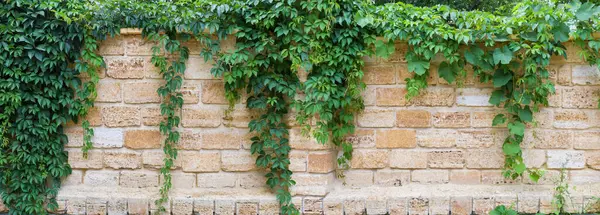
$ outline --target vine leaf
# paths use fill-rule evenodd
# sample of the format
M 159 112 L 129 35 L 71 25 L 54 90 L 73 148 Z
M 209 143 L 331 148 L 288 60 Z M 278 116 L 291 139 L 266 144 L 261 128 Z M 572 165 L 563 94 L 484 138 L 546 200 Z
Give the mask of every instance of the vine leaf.
M 386 43 L 380 40 L 379 40 L 375 42 L 376 54 L 378 56 L 387 59 L 395 50 L 395 46 L 393 42 L 390 42 Z
M 493 77 L 493 83 L 494 87 L 501 87 L 505 85 L 511 80 L 513 76 L 511 72 L 509 71 L 505 71 L 501 69 L 497 69 L 494 74 Z
M 495 116 L 492 122 L 492 126 L 496 126 L 502 124 L 504 124 L 506 122 L 506 118 L 504 114 L 499 114 Z
M 525 125 L 521 122 L 511 122 L 513 123 L 509 123 L 508 126 L 509 132 L 514 135 L 521 136 L 521 137 L 524 136 Z
M 517 155 L 517 154 L 521 152 L 521 147 L 517 144 L 511 143 L 507 143 L 503 145 L 503 151 L 506 155 L 511 156 Z
M 569 34 L 570 30 L 568 26 L 564 23 L 558 23 L 560 24 L 556 24 L 554 28 L 552 30 L 553 35 L 555 40 L 561 42 L 565 42 L 569 40 Z
M 519 174 L 523 174 L 521 173 L 525 172 L 526 168 L 526 165 L 522 162 L 517 164 L 514 167 L 515 172 Z
M 454 82 L 455 78 L 455 75 L 453 71 L 459 70 L 456 64 L 451 65 L 447 64 L 449 63 L 443 62 L 439 65 L 438 71 L 439 77 L 441 77 L 445 79 L 448 83 L 450 83 Z
M 585 2 L 587 3 L 582 4 L 579 8 L 575 14 L 576 18 L 581 21 L 587 20 L 591 18 L 597 8 L 595 8 L 593 3 L 589 2 Z
M 509 64 L 511 61 L 513 57 L 513 52 L 507 47 L 509 46 L 505 46 L 501 48 L 496 48 L 493 53 L 494 64 L 496 65 L 500 63 L 503 64 Z
M 533 119 L 532 112 L 529 107 L 530 106 L 526 106 L 522 109 L 519 109 L 518 114 L 519 118 L 524 121 L 528 122 L 532 122 Z
M 499 106 L 500 104 L 508 99 L 505 95 L 505 93 L 501 90 L 495 90 L 492 94 L 489 100 L 489 103 L 495 105 L 495 106 Z
M 409 72 L 414 72 L 418 75 L 422 75 L 426 73 L 430 66 L 430 63 L 427 61 L 419 60 L 415 60 L 413 61 L 409 60 L 408 63 L 408 68 Z
M 469 50 L 465 51 L 464 56 L 465 56 L 465 60 L 470 64 L 478 66 L 481 66 L 482 62 L 481 60 L 483 55 L 484 55 L 484 51 L 480 48 L 476 47 L 471 47 Z
M 364 27 L 368 25 L 373 23 L 374 20 L 372 16 L 368 16 L 364 17 L 360 17 L 357 21 L 357 23 L 360 27 Z

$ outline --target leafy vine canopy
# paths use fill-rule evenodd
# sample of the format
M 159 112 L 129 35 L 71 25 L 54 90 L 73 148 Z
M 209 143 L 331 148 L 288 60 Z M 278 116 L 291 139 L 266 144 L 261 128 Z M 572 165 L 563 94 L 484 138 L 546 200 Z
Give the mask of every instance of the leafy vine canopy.
M 471 68 L 480 82 L 493 84 L 494 91 L 488 102 L 506 110 L 493 119 L 494 125 L 506 123 L 509 131 L 502 148 L 506 156 L 504 174 L 507 178 L 518 178 L 526 172 L 534 180 L 540 179 L 542 171 L 526 168 L 521 145 L 527 124 L 536 124 L 532 114 L 548 104 L 548 97 L 555 92 L 547 67 L 553 59 L 567 57 L 568 48 L 564 43 L 570 40 L 580 49 L 578 56 L 592 65 L 600 65 L 600 40 L 594 36 L 599 30 L 600 6 L 576 1 L 565 4 L 549 1 L 527 0 L 516 4 L 508 16 L 476 11 L 457 11 L 446 6 L 418 7 L 403 3 L 376 5 L 371 1 L 333 0 L 299 1 L 295 0 L 199 1 L 186 0 L 172 1 L 161 0 L 151 1 L 117 0 L 93 1 L 47 1 L 39 7 L 36 0 L 9 0 L 2 5 L 2 13 L 11 15 L 1 17 L 0 31 L 3 35 L 0 47 L 7 51 L 0 55 L 2 81 L 0 85 L 4 142 L 1 155 L 3 200 L 14 214 L 43 213 L 42 208 L 47 196 L 53 206 L 58 183 L 48 190 L 44 181 L 50 178 L 65 177 L 70 171 L 63 148 L 65 138 L 61 123 L 52 124 L 52 129 L 33 130 L 26 123 L 34 117 L 48 118 L 48 113 L 56 113 L 60 120 L 85 116 L 95 97 L 95 68 L 103 65 L 101 58 L 94 54 L 97 40 L 118 34 L 121 28 L 140 28 L 144 38 L 154 41 L 152 62 L 159 70 L 166 83 L 156 92 L 162 97 L 161 114 L 166 118 L 160 125 L 160 132 L 167 137 L 163 145 L 166 155 L 161 173 L 165 179 L 156 205 L 167 203 L 171 182 L 170 170 L 177 155 L 176 145 L 180 137 L 178 130 L 183 99 L 180 91 L 189 51 L 185 41 L 199 40 L 204 60 L 214 62 L 213 75 L 223 78 L 227 98 L 231 107 L 244 96 L 246 107 L 260 114 L 248 124 L 253 134 L 251 152 L 257 156 L 256 165 L 268 170 L 266 184 L 274 190 L 284 214 L 299 214 L 291 199 L 290 187 L 294 185 L 289 168 L 290 145 L 286 115 L 293 112 L 304 133 L 317 139 L 319 144 L 332 144 L 342 151 L 337 160 L 340 178 L 352 157 L 352 145 L 344 139 L 355 130 L 355 118 L 365 106 L 361 94 L 365 87 L 362 68 L 366 57 L 386 58 L 399 55 L 406 60 L 412 76 L 406 80 L 407 98 L 415 97 L 426 87 L 432 61 L 442 59 L 436 74 L 448 82 L 461 84 L 469 74 L 465 68 Z M 52 29 L 53 34 L 70 38 L 72 52 L 63 48 L 53 52 L 52 47 L 64 47 L 52 40 L 40 38 L 28 19 Z M 51 98 L 41 99 L 42 85 L 28 75 L 37 72 L 47 74 L 49 83 L 58 91 L 45 95 Z M 55 80 L 54 75 L 79 83 L 78 73 L 87 73 L 91 78 L 84 87 Z M 235 36 L 236 44 L 232 50 L 220 50 L 220 40 Z M 46 45 L 47 58 L 34 52 L 30 40 Z M 42 146 L 39 142 L 48 143 L 56 152 L 34 155 Z M 36 181 L 16 180 L 21 171 L 28 171 Z M 91 147 L 90 137 L 94 132 L 86 132 L 84 152 Z M 53 93 L 76 96 L 64 98 Z M 76 62 L 75 72 L 68 68 Z M 30 32 L 14 31 L 16 27 Z M 33 135 L 36 140 L 22 135 Z M 89 131 L 89 124 L 82 125 Z M 48 175 L 46 168 L 52 169 Z

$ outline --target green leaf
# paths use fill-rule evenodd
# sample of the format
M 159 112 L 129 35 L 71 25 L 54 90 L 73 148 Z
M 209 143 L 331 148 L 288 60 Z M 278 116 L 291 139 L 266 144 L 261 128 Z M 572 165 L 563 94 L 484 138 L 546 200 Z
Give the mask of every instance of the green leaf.
M 497 114 L 494 118 L 492 124 L 492 126 L 495 126 L 500 125 L 505 123 L 507 119 L 504 114 Z
M 515 122 L 512 122 L 508 124 L 508 128 L 510 133 L 511 134 L 519 136 L 524 136 L 525 125 L 521 122 L 517 122 L 519 121 Z
M 408 64 L 408 68 L 409 72 L 413 72 L 417 74 L 418 75 L 422 75 L 426 73 L 429 69 L 430 65 L 430 62 L 421 60 L 411 61 L 409 59 Z
M 494 74 L 493 77 L 493 83 L 494 87 L 501 87 L 505 85 L 512 79 L 513 75 L 510 71 L 506 71 L 502 69 L 497 69 Z
M 361 27 L 364 27 L 368 25 L 373 23 L 373 19 L 374 20 L 372 16 L 365 16 L 367 17 L 362 17 L 357 20 L 357 24 Z
M 469 50 L 465 51 L 464 55 L 465 59 L 468 63 L 472 65 L 481 66 L 481 63 L 484 52 L 482 49 L 475 46 L 472 46 Z
M 390 42 L 386 43 L 380 40 L 379 40 L 375 42 L 376 54 L 378 56 L 387 59 L 395 50 L 395 46 L 393 42 Z
M 504 91 L 502 90 L 495 90 L 494 92 L 493 90 L 491 97 L 490 95 L 489 103 L 497 106 L 508 99 L 505 95 Z
M 568 26 L 564 23 L 560 23 L 560 24 L 555 25 L 553 29 L 552 30 L 553 35 L 555 40 L 559 42 L 565 42 L 569 40 L 569 34 L 570 30 Z
M 438 75 L 443 78 L 449 83 L 453 83 L 455 79 L 455 76 L 454 69 L 458 69 L 456 65 L 454 63 L 452 66 L 445 62 L 442 62 L 439 66 L 438 71 Z
M 518 164 L 514 166 L 514 169 L 516 173 L 521 174 L 526 170 L 526 166 L 525 164 L 521 162 L 521 163 Z
M 509 46 L 505 46 L 501 48 L 496 48 L 493 53 L 493 56 L 494 64 L 497 65 L 500 63 L 503 64 L 509 64 L 513 57 L 513 52 L 507 47 Z
M 525 108 L 519 109 L 518 114 L 519 118 L 523 121 L 530 122 L 532 122 L 533 119 L 532 112 L 528 106 L 523 107 Z
M 594 6 L 594 4 L 590 2 L 586 2 L 580 6 L 575 14 L 576 18 L 581 21 L 583 21 L 587 20 L 591 18 L 595 11 Z
M 521 152 L 521 147 L 517 144 L 511 143 L 507 143 L 503 145 L 503 152 L 507 155 L 512 156 L 516 155 Z

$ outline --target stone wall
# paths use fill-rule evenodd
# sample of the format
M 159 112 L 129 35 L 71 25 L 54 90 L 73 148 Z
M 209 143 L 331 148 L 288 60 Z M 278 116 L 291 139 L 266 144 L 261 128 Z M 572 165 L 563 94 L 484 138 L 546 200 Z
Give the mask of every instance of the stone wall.
M 600 72 L 577 59 L 574 49 L 570 49 L 568 61 L 556 58 L 551 66 L 552 78 L 556 83 L 557 94 L 551 98 L 550 107 L 534 115 L 538 125 L 528 128 L 524 144 L 524 156 L 528 167 L 547 169 L 546 175 L 537 185 L 527 179 L 507 180 L 500 174 L 504 161 L 501 145 L 507 133 L 505 126 L 491 127 L 493 116 L 503 110 L 492 106 L 487 102 L 493 87 L 469 78 L 461 89 L 437 77 L 435 66 L 431 69 L 430 87 L 420 96 L 411 101 L 405 99 L 405 78 L 410 76 L 401 52 L 388 59 L 368 59 L 364 80 L 369 85 L 364 94 L 367 108 L 357 119 L 358 131 L 349 140 L 355 145 L 354 157 L 344 179 L 337 178 L 334 167 L 337 150 L 316 143 L 313 139 L 302 136 L 290 116 L 291 165 L 297 185 L 293 187 L 294 203 L 306 214 L 385 214 L 449 214 L 486 214 L 497 204 L 509 204 L 523 213 L 550 212 L 554 184 L 563 170 L 570 184 L 577 187 L 567 207 L 569 211 L 576 212 L 590 208 L 594 196 L 600 196 L 600 112 L 597 108 L 597 93 L 600 89 Z M 158 127 L 161 118 L 159 108 L 160 98 L 155 91 L 162 83 L 157 71 L 150 63 L 152 43 L 142 40 L 139 35 L 130 33 L 104 42 L 99 52 L 105 57 L 107 68 L 101 71 L 97 102 L 89 117 L 95 132 L 94 145 L 87 160 L 82 158 L 82 129 L 75 124 L 67 127 L 69 162 L 73 169 L 72 175 L 65 179 L 59 196 L 61 208 L 69 214 L 145 214 L 156 211 L 155 200 L 162 182 L 158 170 L 163 163 L 162 139 Z M 240 103 L 230 118 L 223 118 L 226 107 L 222 81 L 210 76 L 211 64 L 203 62 L 196 44 L 188 44 L 191 50 L 183 88 L 185 103 L 182 112 L 181 139 L 176 167 L 172 170 L 174 187 L 169 208 L 173 214 L 277 214 L 276 196 L 266 188 L 262 171 L 256 169 L 251 153 L 247 124 L 252 115 Z M 229 40 L 224 48 L 231 47 L 233 43 Z

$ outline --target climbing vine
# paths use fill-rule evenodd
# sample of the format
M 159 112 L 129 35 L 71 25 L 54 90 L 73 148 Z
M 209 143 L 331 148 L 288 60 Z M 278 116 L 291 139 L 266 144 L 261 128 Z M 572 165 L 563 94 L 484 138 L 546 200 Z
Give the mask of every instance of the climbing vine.
M 599 8 L 591 3 L 577 3 L 555 5 L 540 1 L 526 1 L 516 5 L 513 9 L 512 16 L 497 16 L 483 12 L 460 12 L 444 6 L 430 7 L 417 7 L 402 3 L 386 5 L 357 13 L 360 26 L 369 26 L 383 36 L 388 42 L 377 42 L 377 53 L 385 58 L 394 52 L 394 41 L 407 41 L 408 47 L 404 50 L 409 72 L 415 75 L 407 80 L 407 98 L 416 97 L 427 85 L 427 79 L 433 59 L 440 55 L 443 59 L 436 71 L 438 75 L 449 83 L 460 82 L 466 78 L 468 65 L 472 68 L 475 76 L 483 83 L 492 83 L 495 88 L 488 103 L 504 108 L 507 114 L 497 114 L 493 120 L 493 126 L 507 124 L 509 134 L 502 147 L 505 154 L 505 165 L 503 176 L 514 179 L 527 171 L 532 180 L 537 181 L 541 175 L 541 171 L 527 168 L 523 159 L 521 145 L 525 132 L 526 124 L 535 124 L 533 113 L 539 111 L 539 107 L 548 106 L 548 97 L 556 91 L 550 79 L 550 74 L 547 68 L 553 55 L 567 57 L 565 43 L 571 38 L 584 49 L 579 54 L 591 64 L 598 64 L 597 40 L 591 34 L 598 31 L 597 26 Z M 574 31 L 569 27 L 574 25 L 578 27 Z
M 51 12 L 59 7 L 68 8 L 66 4 L 50 1 L 23 1 L 5 1 L 0 8 L 0 49 L 0 108 L 0 119 L 2 123 L 2 143 L 0 147 L 0 186 L 2 190 L 2 201 L 9 206 L 11 214 L 47 214 L 46 208 L 51 211 L 57 208 L 56 196 L 62 179 L 72 172 L 67 160 L 67 154 L 64 149 L 67 139 L 63 129 L 65 124 L 70 121 L 77 121 L 78 117 L 86 115 L 88 107 L 93 106 L 94 88 L 97 78 L 92 77 L 92 82 L 83 83 L 79 77 L 83 73 L 91 74 L 86 62 L 99 66 L 102 58 L 93 54 L 96 47 L 96 39 L 90 37 L 89 32 L 77 23 L 66 22 Z
M 364 107 L 361 93 L 365 88 L 362 70 L 365 56 L 387 58 L 391 55 L 403 55 L 413 76 L 406 80 L 407 98 L 419 96 L 427 84 L 433 64 L 438 64 L 436 73 L 447 82 L 461 85 L 471 73 L 482 83 L 491 83 L 495 88 L 488 102 L 504 109 L 505 113 L 496 115 L 493 126 L 506 125 L 509 131 L 502 148 L 506 156 L 504 176 L 515 179 L 526 173 L 534 180 L 538 180 L 542 172 L 525 167 L 521 147 L 527 123 L 535 126 L 534 113 L 548 104 L 548 97 L 555 92 L 548 68 L 552 56 L 568 56 L 564 43 L 570 40 L 581 49 L 578 55 L 592 65 L 600 65 L 600 41 L 592 35 L 599 31 L 600 7 L 590 3 L 557 4 L 553 2 L 529 0 L 517 4 L 508 17 L 477 11 L 467 12 L 455 10 L 446 6 L 418 7 L 402 3 L 374 5 L 370 1 L 332 0 L 301 1 L 297 0 L 276 1 L 244 0 L 219 1 L 167 0 L 144 1 L 126 0 L 84 1 L 56 1 L 12 0 L 2 4 L 0 22 L 1 75 L 0 92 L 2 145 L 0 154 L 2 198 L 14 214 L 45 213 L 44 202 L 51 208 L 56 208 L 55 198 L 61 178 L 71 173 L 63 147 L 67 140 L 62 127 L 66 122 L 86 116 L 96 96 L 95 86 L 98 81 L 97 69 L 104 66 L 102 58 L 96 54 L 98 40 L 117 35 L 121 28 L 140 28 L 144 39 L 154 43 L 151 62 L 158 70 L 165 82 L 156 92 L 162 97 L 160 132 L 166 137 L 163 146 L 165 165 L 160 169 L 163 184 L 156 204 L 164 211 L 172 185 L 170 170 L 174 167 L 180 135 L 178 129 L 181 119 L 183 75 L 189 55 L 188 42 L 197 41 L 205 60 L 215 62 L 212 74 L 223 79 L 230 112 L 241 98 L 246 98 L 247 108 L 260 114 L 249 122 L 249 129 L 253 133 L 251 151 L 257 157 L 256 165 L 268 170 L 266 184 L 275 191 L 283 214 L 298 214 L 289 189 L 295 184 L 291 176 L 289 156 L 290 148 L 287 116 L 293 113 L 304 134 L 314 137 L 319 144 L 331 144 L 341 151 L 337 160 L 338 174 L 341 178 L 352 157 L 352 145 L 344 139 L 355 131 L 354 118 Z M 91 146 L 92 129 L 87 121 L 83 119 L 84 137 L 84 157 Z M 220 50 L 220 41 L 227 37 L 236 37 L 236 46 L 230 50 Z

